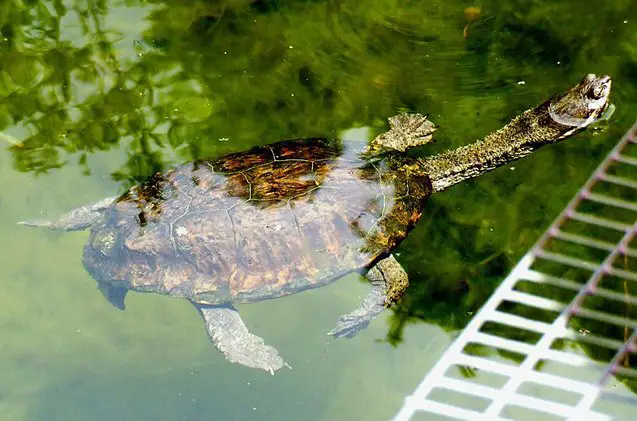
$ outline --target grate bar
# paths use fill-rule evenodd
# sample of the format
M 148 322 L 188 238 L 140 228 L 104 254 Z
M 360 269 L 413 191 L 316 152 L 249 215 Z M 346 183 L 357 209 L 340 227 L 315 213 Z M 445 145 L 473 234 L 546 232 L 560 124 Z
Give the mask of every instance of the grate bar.
M 637 328 L 634 329 L 630 338 L 626 342 L 620 351 L 616 355 L 613 362 L 608 366 L 606 371 L 603 377 L 598 382 L 599 386 L 601 386 L 607 381 L 609 376 L 613 373 L 619 368 L 621 363 L 627 355 L 631 352 L 631 348 L 634 347 L 637 340 Z
M 608 314 L 593 310 L 585 308 L 572 309 L 572 313 L 578 316 L 607 323 L 616 325 L 620 327 L 624 327 L 637 328 L 637 321 L 632 320 L 627 318 Z
M 565 289 L 569 289 L 577 291 L 582 287 L 582 284 L 576 282 L 571 280 L 556 277 L 532 270 L 529 270 L 527 275 L 522 278 L 527 279 L 534 282 L 539 283 L 546 283 L 554 285 Z
M 451 406 L 433 401 L 426 401 L 420 406 L 414 408 L 412 414 L 421 411 L 425 411 L 447 417 L 451 417 L 457 420 L 478 421 L 485 421 L 481 413 L 476 411 L 469 410 Z M 492 421 L 514 421 L 512 420 L 498 417 Z
M 604 218 L 594 216 L 583 213 L 572 211 L 568 218 L 593 225 L 601 226 L 623 232 L 630 228 L 630 224 L 621 223 L 616 221 L 609 220 Z
M 541 250 L 537 250 L 534 254 L 538 257 L 572 267 L 594 271 L 598 268 L 598 264 L 592 263 L 584 260 L 563 255 L 558 253 L 545 251 Z
M 529 271 L 527 275 L 522 278 L 522 280 L 529 280 L 538 283 L 555 285 L 561 288 L 577 291 L 583 286 L 575 281 L 568 280 L 547 275 L 534 271 Z M 596 286 L 592 292 L 594 295 L 610 299 L 616 301 L 621 301 L 636 305 L 637 307 L 637 298 L 630 295 L 622 294 L 609 290 L 599 286 Z
M 637 258 L 637 249 L 627 248 L 624 251 L 623 249 L 623 254 L 630 257 L 634 257 Z
M 563 337 L 563 339 L 575 340 L 607 348 L 616 351 L 622 348 L 623 342 L 603 337 L 590 333 L 585 333 L 575 332 L 570 330 Z
M 538 399 L 530 396 L 511 393 L 509 403 L 515 405 L 532 409 L 543 408 L 543 412 L 563 416 L 565 417 L 569 415 L 572 408 L 566 405 L 561 404 Z M 501 390 L 480 385 L 472 385 L 472 393 L 483 398 L 491 400 L 499 398 L 502 394 Z M 466 387 L 466 383 L 455 379 L 446 378 L 441 381 L 439 387 L 457 391 L 462 393 Z
M 528 305 L 530 306 L 547 310 L 556 311 L 560 312 L 566 308 L 566 305 L 557 301 L 548 299 L 525 293 L 513 290 L 508 293 L 505 297 L 508 300 Z
M 594 292 L 595 295 L 600 297 L 609 299 L 615 301 L 623 302 L 629 304 L 637 306 L 637 297 L 631 296 L 632 295 L 623 294 L 612 291 L 599 287 L 597 287 Z
M 529 373 L 524 380 L 530 382 L 551 387 L 558 387 L 565 390 L 575 390 L 582 394 L 586 392 L 589 393 L 596 390 L 595 386 L 582 382 L 563 378 L 552 374 L 534 371 Z M 457 364 L 464 365 L 468 367 L 475 368 L 497 374 L 503 375 L 512 378 L 520 374 L 520 366 L 516 366 L 463 354 L 458 357 Z M 473 388 L 473 382 L 470 387 Z
M 550 329 L 551 325 L 543 322 L 535 321 L 527 319 L 523 317 L 495 310 L 490 314 L 491 321 L 499 322 L 512 327 L 516 327 L 523 330 L 530 330 L 535 331 L 540 333 L 544 333 Z
M 618 366 L 614 368 L 612 373 L 614 374 L 618 374 L 623 375 L 629 377 L 637 378 L 637 370 L 630 368 L 623 367 L 619 366 Z
M 637 329 L 635 329 L 629 339 L 617 353 L 614 359 L 598 382 L 600 389 L 595 393 L 591 393 L 584 397 L 578 404 L 576 408 L 579 411 L 591 408 L 599 397 L 601 391 L 601 387 L 607 382 L 609 376 L 617 371 L 619 364 L 628 353 L 630 348 L 637 338 Z M 635 227 L 637 231 L 637 223 Z
M 631 353 L 637 352 L 637 320 L 600 310 L 607 300 L 612 309 L 619 305 L 637 305 L 637 297 L 599 286 L 610 275 L 626 282 L 637 282 L 637 270 L 628 266 L 620 268 L 618 264 L 623 256 L 637 257 L 637 250 L 629 247 L 637 235 L 637 214 L 633 223 L 616 220 L 610 211 L 626 214 L 625 210 L 637 212 L 637 202 L 592 191 L 599 181 L 637 189 L 637 170 L 633 181 L 629 175 L 618 176 L 607 174 L 606 170 L 615 162 L 637 167 L 637 160 L 622 153 L 628 143 L 636 143 L 637 121 L 600 165 L 569 204 L 527 254 L 521 259 L 483 307 L 470 322 L 408 399 L 393 421 L 407 421 L 413 414 L 427 411 L 464 420 L 492 421 L 510 417 L 511 421 L 522 420 L 516 411 L 507 411 L 512 406 L 554 415 L 570 421 L 611 420 L 614 416 L 592 410 L 602 398 L 628 407 L 633 414 L 637 398 L 605 390 L 613 375 L 637 378 L 637 369 L 621 365 Z M 431 400 L 430 395 L 433 389 L 452 390 L 487 401 L 484 411 L 478 412 Z M 592 320 L 615 326 L 631 329 L 631 336 L 622 342 L 613 336 L 605 338 L 606 329 L 592 334 L 583 329 L 579 333 L 569 326 L 574 315 L 578 317 L 578 326 Z M 593 261 L 584 255 L 575 257 L 562 252 L 548 251 L 546 246 L 554 238 L 585 247 L 584 252 L 599 250 L 607 253 L 602 261 Z M 552 348 L 561 339 L 571 340 L 575 346 L 584 345 L 603 347 L 613 353 L 611 360 L 597 361 L 584 354 Z M 577 394 L 579 399 L 568 403 L 520 392 L 520 388 L 528 383 Z M 497 387 L 451 376 L 456 369 L 464 366 L 477 369 L 476 376 L 488 373 L 506 377 Z M 555 274 L 547 274 L 533 267 L 538 259 L 556 263 L 557 270 L 568 273 L 569 268 L 583 269 L 588 278 L 584 284 Z M 562 302 L 563 298 L 541 296 L 530 290 L 516 288 L 519 282 L 556 286 L 571 295 L 570 302 Z M 551 317 L 549 323 L 505 312 L 503 308 L 516 310 L 521 304 Z M 604 216 L 576 211 L 584 199 L 605 205 Z M 622 233 L 622 239 L 615 243 L 593 237 L 598 226 Z M 563 225 L 570 220 L 590 225 L 592 229 L 584 235 L 563 231 Z M 469 343 L 495 348 L 497 352 L 486 355 L 470 355 Z M 496 335 L 483 331 L 486 323 L 498 323 L 507 326 Z M 587 373 L 583 378 L 596 380 L 577 380 L 566 375 L 564 371 Z M 594 308 L 585 306 L 592 295 L 599 301 Z M 519 363 L 515 361 L 503 351 L 519 354 Z M 556 369 L 550 373 L 542 368 L 552 364 Z M 537 336 L 529 343 L 530 332 Z M 553 320 L 551 313 L 558 314 Z
M 587 358 L 583 357 L 579 355 L 551 349 L 548 349 L 543 353 L 538 352 L 538 361 L 546 359 L 549 360 L 576 367 L 597 367 L 601 365 L 594 362 Z
M 607 270 L 608 274 L 616 276 L 621 278 L 625 278 L 633 281 L 637 281 L 637 274 L 632 272 L 627 271 L 613 267 L 609 267 Z
M 637 189 L 637 182 L 621 177 L 606 174 L 602 174 L 600 178 L 600 180 L 627 187 Z
M 479 331 L 473 339 L 472 343 L 479 343 L 485 345 L 493 346 L 494 347 L 524 354 L 528 354 L 533 347 L 532 345 L 514 340 L 508 339 L 493 335 L 487 334 Z
M 616 391 L 602 390 L 599 397 L 607 401 L 620 402 L 633 406 L 637 406 L 637 399 L 635 396 L 617 393 Z
M 634 166 L 637 166 L 637 159 L 620 155 L 621 154 L 618 154 L 612 158 L 615 160 L 615 161 Z
M 608 242 L 591 239 L 587 237 L 558 230 L 552 235 L 556 238 L 578 244 L 595 248 L 608 251 L 612 251 L 616 245 Z
M 586 199 L 592 201 L 599 203 L 616 207 L 626 209 L 637 212 L 637 204 L 636 204 L 619 199 L 608 196 L 595 193 L 590 193 L 585 196 Z

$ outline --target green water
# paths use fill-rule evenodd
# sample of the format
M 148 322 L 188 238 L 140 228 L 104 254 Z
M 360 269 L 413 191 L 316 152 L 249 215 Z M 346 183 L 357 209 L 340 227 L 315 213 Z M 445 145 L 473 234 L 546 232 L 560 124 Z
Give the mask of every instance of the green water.
M 450 333 L 464 326 L 515 262 L 528 249 L 637 116 L 637 3 L 629 0 L 600 1 L 413 1 L 403 0 L 337 1 L 229 0 L 207 1 L 0 1 L 0 421 L 45 420 L 383 420 L 391 417 L 452 339 Z M 354 339 L 334 341 L 326 336 L 339 316 L 357 306 L 368 285 L 351 275 L 328 287 L 286 298 L 239 307 L 248 326 L 277 348 L 293 369 L 271 375 L 228 363 L 210 344 L 198 315 L 188 303 L 154 295 L 129 294 L 125 313 L 107 304 L 80 263 L 87 232 L 61 234 L 16 226 L 20 219 L 52 215 L 118 192 L 155 171 L 194 158 L 234 151 L 287 138 L 339 135 L 343 130 L 360 127 L 383 130 L 385 119 L 400 110 L 421 111 L 441 126 L 431 153 L 469 142 L 504 124 L 513 116 L 577 82 L 588 71 L 613 75 L 613 101 L 618 107 L 606 131 L 584 134 L 433 198 L 421 223 L 400 249 L 398 259 L 406 268 L 413 284 L 407 297 Z M 463 12 L 469 6 L 481 6 L 481 14 L 469 23 Z

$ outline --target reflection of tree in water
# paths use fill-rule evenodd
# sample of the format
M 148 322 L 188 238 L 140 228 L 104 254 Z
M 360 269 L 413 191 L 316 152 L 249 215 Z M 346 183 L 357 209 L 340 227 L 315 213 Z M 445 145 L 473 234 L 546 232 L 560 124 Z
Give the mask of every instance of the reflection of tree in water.
M 17 168 L 22 171 L 42 172 L 62 166 L 64 154 L 78 154 L 80 162 L 88 173 L 87 153 L 114 148 L 123 140 L 130 141 L 128 165 L 114 176 L 119 179 L 138 180 L 163 168 L 162 155 L 155 146 L 183 146 L 189 134 L 199 134 L 209 126 L 183 129 L 207 118 L 211 112 L 210 102 L 202 99 L 215 96 L 203 89 L 195 71 L 180 64 L 190 58 L 163 54 L 160 41 L 149 35 L 149 44 L 134 43 L 139 56 L 134 60 L 122 58 L 116 47 L 121 35 L 103 28 L 109 10 L 107 2 L 75 2 L 71 7 L 62 2 L 39 2 L 31 8 L 24 8 L 17 2 L 2 2 L 2 34 L 5 40 L 2 46 L 3 106 L 0 110 L 0 121 L 3 129 L 12 124 L 24 127 L 29 135 L 13 147 Z M 82 27 L 82 37 L 70 41 L 64 35 L 64 29 L 74 25 Z M 211 9 L 224 9 L 218 1 Z M 166 120 L 171 130 L 165 131 Z
M 436 113 L 444 141 L 430 147 L 430 153 L 469 142 L 550 94 L 590 71 L 587 57 L 609 56 L 611 50 L 627 60 L 604 70 L 616 77 L 631 76 L 637 56 L 621 38 L 636 31 L 629 23 L 611 33 L 603 29 L 634 15 L 634 3 L 590 2 L 596 24 L 586 23 L 585 32 L 573 17 L 573 10 L 585 9 L 580 2 L 485 2 L 480 17 L 464 35 L 464 2 L 442 2 L 424 11 L 422 3 L 390 0 L 359 1 L 275 1 L 271 0 L 151 1 L 145 20 L 138 22 L 141 38 L 128 44 L 106 23 L 117 20 L 113 1 L 31 1 L 29 8 L 14 0 L 0 2 L 0 131 L 15 125 L 28 133 L 11 148 L 17 170 L 40 173 L 63 166 L 66 159 L 78 159 L 88 174 L 87 154 L 114 148 L 125 148 L 129 158 L 113 176 L 128 186 L 177 161 L 182 162 L 287 138 L 329 135 L 355 124 L 375 125 L 401 108 Z M 606 147 L 603 140 L 576 142 L 543 154 L 542 169 L 531 163 L 516 164 L 515 177 L 493 176 L 460 186 L 434 198 L 423 221 L 406 241 L 399 257 L 413 279 L 409 294 L 394 311 L 388 341 L 399 344 L 405 324 L 413 320 L 427 320 L 451 330 L 463 327 L 517 260 L 526 251 L 584 179 Z M 76 22 L 81 32 L 72 41 L 64 35 Z M 508 94 L 520 79 L 529 81 L 517 95 Z M 634 92 L 634 86 L 624 84 L 623 92 Z M 555 61 L 564 66 L 558 76 Z M 608 332 L 619 340 L 623 332 Z M 541 186 L 551 185 L 551 196 Z M 611 136 L 622 131 L 619 123 Z
M 5 16 L 22 13 L 24 20 L 6 20 L 2 29 L 6 39 L 4 55 L 16 60 L 5 60 L 8 79 L 7 106 L 4 110 L 4 127 L 12 123 L 26 127 L 30 135 L 13 149 L 18 170 L 42 172 L 63 165 L 65 154 L 77 154 L 87 173 L 86 153 L 112 148 L 123 140 L 130 146 L 128 164 L 114 175 L 117 179 L 137 181 L 163 167 L 162 148 L 171 147 L 185 160 L 209 154 L 227 146 L 218 144 L 218 139 L 231 139 L 232 143 L 246 146 L 301 134 L 306 135 L 332 133 L 339 127 L 340 113 L 327 112 L 335 106 L 336 89 L 330 85 L 344 85 L 350 74 L 344 73 L 339 82 L 334 78 L 343 68 L 322 77 L 306 51 L 298 53 L 293 41 L 285 38 L 285 16 L 270 15 L 278 2 L 246 0 L 206 2 L 155 2 L 147 21 L 138 25 L 150 24 L 141 39 L 135 42 L 136 58 L 122 58 L 120 34 L 105 29 L 109 11 L 107 2 L 87 3 L 76 1 L 71 8 L 60 2 L 37 2 L 37 6 L 24 13 L 15 2 L 4 4 Z M 76 18 L 83 33 L 80 40 L 68 41 L 62 33 Z M 351 98 L 343 96 L 344 118 L 351 120 L 351 114 L 366 107 L 362 104 L 350 104 Z M 303 116 L 308 111 L 319 114 L 308 128 Z M 360 60 L 350 58 L 352 68 Z M 293 110 L 298 117 L 290 119 Z
M 3 2 L 2 33 L 6 40 L 1 51 L 3 58 L 2 63 L 5 85 L 3 119 L 3 128 L 10 124 L 25 127 L 28 136 L 12 148 L 18 170 L 42 172 L 64 165 L 62 155 L 77 153 L 81 164 L 88 170 L 86 163 L 87 153 L 113 148 L 124 136 L 133 136 L 138 144 L 130 148 L 138 150 L 137 161 L 153 163 L 153 157 L 145 158 L 143 152 L 147 137 L 143 129 L 147 125 L 143 107 L 147 104 L 144 97 L 151 87 L 139 72 L 121 70 L 113 46 L 119 35 L 102 29 L 102 22 L 107 11 L 106 5 L 100 2 L 86 2 L 76 1 L 72 7 L 56 2 L 36 2 L 32 8 L 24 8 L 17 2 Z M 72 17 L 77 20 L 88 43 L 81 45 L 82 40 L 69 40 L 63 35 L 62 21 Z

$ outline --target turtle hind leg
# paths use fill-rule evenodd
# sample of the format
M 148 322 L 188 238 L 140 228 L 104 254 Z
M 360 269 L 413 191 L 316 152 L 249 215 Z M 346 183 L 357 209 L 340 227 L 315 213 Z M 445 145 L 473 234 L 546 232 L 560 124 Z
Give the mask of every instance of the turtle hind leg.
M 83 230 L 90 227 L 101 217 L 102 211 L 111 205 L 118 197 L 110 197 L 101 200 L 95 203 L 79 207 L 66 213 L 55 220 L 30 220 L 18 222 L 18 224 L 33 227 L 43 227 L 56 230 L 73 231 Z
M 346 337 L 351 338 L 367 327 L 371 320 L 392 304 L 400 299 L 406 290 L 409 284 L 407 275 L 402 267 L 392 255 L 380 261 L 373 267 L 369 271 L 366 276 L 372 285 L 371 291 L 367 294 L 359 307 L 353 311 L 340 317 L 335 328 L 327 334 L 337 338 Z
M 272 374 L 284 366 L 288 366 L 280 356 L 276 349 L 266 344 L 263 339 L 249 332 L 236 309 L 231 306 L 217 306 L 200 304 L 192 302 L 203 317 L 207 331 L 215 347 L 223 353 L 228 361 L 250 367 L 265 370 Z

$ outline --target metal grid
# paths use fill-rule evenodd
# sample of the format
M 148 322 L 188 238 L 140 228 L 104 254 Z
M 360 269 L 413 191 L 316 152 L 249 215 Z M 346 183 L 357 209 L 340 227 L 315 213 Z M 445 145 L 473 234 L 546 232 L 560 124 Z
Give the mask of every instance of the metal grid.
M 541 238 L 516 266 L 404 404 L 394 421 L 417 420 L 559 420 L 580 421 L 637 419 L 637 396 L 631 390 L 637 391 L 637 346 L 637 124 L 635 123 Z

